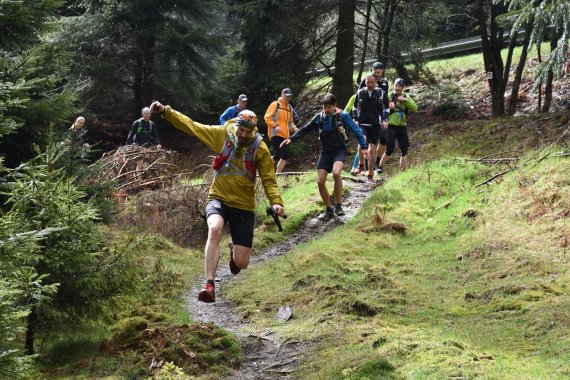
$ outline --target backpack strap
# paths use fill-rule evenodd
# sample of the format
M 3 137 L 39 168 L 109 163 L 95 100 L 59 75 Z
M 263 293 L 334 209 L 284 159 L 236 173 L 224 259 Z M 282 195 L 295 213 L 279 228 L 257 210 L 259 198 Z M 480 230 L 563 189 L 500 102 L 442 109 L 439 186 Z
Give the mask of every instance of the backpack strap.
M 245 153 L 244 157 L 244 161 L 245 175 L 251 182 L 255 182 L 257 174 L 256 165 L 255 159 L 256 153 L 262 141 L 262 137 L 258 134 L 255 139 L 249 145 Z
M 211 167 L 215 170 L 215 176 L 223 173 L 225 175 L 243 175 L 252 182 L 255 182 L 257 174 L 255 158 L 258 149 L 263 139 L 261 135 L 257 134 L 255 139 L 250 142 L 244 153 L 243 160 L 244 165 L 243 168 L 237 166 L 231 163 L 231 161 L 234 157 L 236 151 L 234 145 L 228 135 L 226 137 L 222 151 L 214 160 Z

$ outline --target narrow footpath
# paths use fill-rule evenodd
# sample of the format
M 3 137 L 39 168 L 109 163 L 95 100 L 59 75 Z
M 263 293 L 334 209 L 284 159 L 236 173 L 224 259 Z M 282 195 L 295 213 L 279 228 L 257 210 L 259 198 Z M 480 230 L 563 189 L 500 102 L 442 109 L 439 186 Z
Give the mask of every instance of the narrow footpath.
M 227 379 L 295 379 L 294 373 L 304 354 L 310 351 L 312 342 L 300 342 L 287 340 L 281 340 L 270 330 L 253 334 L 244 331 L 251 330 L 248 323 L 240 319 L 236 312 L 234 304 L 225 298 L 224 290 L 226 286 L 231 286 L 232 275 L 226 262 L 221 260 L 217 271 L 216 286 L 216 302 L 212 304 L 207 304 L 197 301 L 196 294 L 201 289 L 199 285 L 193 287 L 186 298 L 188 310 L 193 319 L 203 322 L 210 322 L 237 335 L 243 350 L 244 358 L 239 368 L 230 375 Z M 345 195 L 343 206 L 346 215 L 325 221 L 318 220 L 318 215 L 308 218 L 299 229 L 299 232 L 286 237 L 283 241 L 265 251 L 252 256 L 248 270 L 242 272 L 239 276 L 247 275 L 258 264 L 285 254 L 293 247 L 317 237 L 354 217 L 371 191 L 381 183 L 373 185 L 365 183 L 351 181 L 349 177 L 344 177 Z

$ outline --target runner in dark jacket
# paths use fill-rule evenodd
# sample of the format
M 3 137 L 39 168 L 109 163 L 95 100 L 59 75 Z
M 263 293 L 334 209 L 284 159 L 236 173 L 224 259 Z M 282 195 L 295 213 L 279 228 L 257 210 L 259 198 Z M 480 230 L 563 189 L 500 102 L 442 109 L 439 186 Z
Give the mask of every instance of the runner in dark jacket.
M 156 127 L 154 122 L 150 120 L 151 115 L 151 111 L 149 107 L 145 107 L 142 111 L 142 117 L 134 122 L 129 132 L 127 140 L 127 145 L 135 144 L 141 146 L 147 144 L 151 144 L 156 145 L 159 149 L 161 146 Z
M 359 90 L 356 96 L 356 102 L 358 113 L 358 119 L 359 125 L 367 139 L 369 146 L 368 154 L 371 162 L 376 162 L 377 146 L 378 141 L 383 146 L 382 153 L 383 155 L 387 143 L 387 139 L 385 131 L 387 115 L 385 113 L 388 108 L 387 96 L 385 95 L 383 90 L 377 87 L 376 78 L 373 74 L 369 74 L 366 78 L 366 87 Z M 368 167 L 368 181 L 373 183 L 374 169 L 371 163 Z M 382 122 L 384 129 L 379 126 Z
M 376 78 L 377 86 L 383 90 L 386 97 L 384 101 L 386 105 L 388 102 L 387 96 L 389 93 L 389 85 L 388 81 L 384 77 L 385 65 L 381 62 L 374 62 L 371 68 L 373 73 Z M 382 169 L 379 163 L 382 156 L 386 149 L 386 145 L 381 143 L 377 147 L 375 169 L 377 174 L 382 174 Z M 363 78 L 359 86 L 359 89 L 366 87 L 366 78 Z M 359 166 L 358 159 L 359 158 L 355 157 L 355 164 L 352 166 L 358 168 Z M 362 170 L 354 170 L 359 174 Z
M 315 115 L 311 121 L 301 128 L 290 137 L 284 140 L 280 145 L 285 146 L 299 139 L 315 129 L 319 130 L 319 136 L 321 143 L 321 149 L 317 164 L 317 182 L 320 195 L 326 207 L 325 212 L 319 217 L 322 219 L 332 218 L 336 212 L 337 217 L 345 214 L 342 208 L 342 180 L 341 173 L 347 153 L 347 140 L 346 127 L 350 128 L 354 133 L 364 151 L 368 148 L 366 141 L 360 129 L 354 122 L 348 113 L 336 108 L 336 98 L 333 94 L 328 94 L 323 97 L 322 102 L 323 111 Z M 333 209 L 329 192 L 326 186 L 326 179 L 331 170 L 333 174 L 334 184 L 334 192 L 336 205 Z

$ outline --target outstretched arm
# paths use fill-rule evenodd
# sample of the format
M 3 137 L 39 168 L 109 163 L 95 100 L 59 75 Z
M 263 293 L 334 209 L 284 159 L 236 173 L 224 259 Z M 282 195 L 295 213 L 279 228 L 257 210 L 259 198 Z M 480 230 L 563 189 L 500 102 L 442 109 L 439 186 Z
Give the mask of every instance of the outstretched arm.
M 170 106 L 165 106 L 155 101 L 151 106 L 151 110 L 157 110 L 161 115 L 161 117 L 169 122 L 178 129 L 190 135 L 198 138 L 203 143 L 211 147 L 215 152 L 219 153 L 225 137 L 225 128 L 220 126 L 208 126 L 195 122 L 190 118 L 177 111 L 173 110 Z
M 290 142 L 293 142 L 298 139 L 301 138 L 307 134 L 311 131 L 317 128 L 318 124 L 317 119 L 320 116 L 316 115 L 313 119 L 297 130 L 290 138 Z

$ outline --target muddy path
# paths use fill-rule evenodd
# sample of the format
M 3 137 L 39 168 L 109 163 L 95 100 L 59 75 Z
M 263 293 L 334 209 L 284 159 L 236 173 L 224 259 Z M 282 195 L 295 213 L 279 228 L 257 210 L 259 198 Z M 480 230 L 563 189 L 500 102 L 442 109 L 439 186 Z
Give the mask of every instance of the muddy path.
M 226 378 L 231 379 L 292 379 L 296 377 L 294 373 L 304 354 L 310 351 L 312 346 L 312 342 L 301 342 L 280 339 L 275 333 L 270 330 L 253 333 L 245 332 L 251 329 L 249 324 L 240 318 L 233 303 L 225 297 L 225 286 L 231 286 L 231 280 L 234 276 L 230 272 L 226 260 L 228 256 L 226 251 L 221 258 L 216 277 L 216 302 L 212 304 L 207 304 L 197 301 L 196 294 L 201 289 L 199 285 L 194 286 L 186 298 L 187 308 L 193 319 L 203 322 L 211 322 L 237 335 L 244 353 L 244 358 L 239 368 Z M 318 214 L 308 218 L 299 229 L 299 232 L 286 237 L 280 244 L 252 256 L 248 270 L 241 272 L 240 276 L 246 276 L 260 263 L 285 254 L 293 247 L 310 240 L 350 220 L 360 209 L 371 190 L 381 183 L 372 185 L 360 182 L 363 177 L 359 177 L 359 182 L 355 182 L 349 177 L 345 177 L 344 184 L 346 190 L 343 208 L 347 214 L 325 221 L 318 220 Z M 223 252 L 228 249 L 222 248 Z

